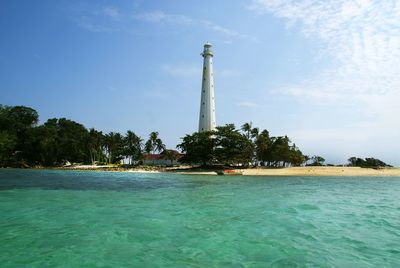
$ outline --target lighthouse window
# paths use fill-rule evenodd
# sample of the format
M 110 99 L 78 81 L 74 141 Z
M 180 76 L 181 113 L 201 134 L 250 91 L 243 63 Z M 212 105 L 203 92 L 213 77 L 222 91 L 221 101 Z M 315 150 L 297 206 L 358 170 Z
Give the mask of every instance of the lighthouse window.
M 201 103 L 204 105 L 205 105 L 205 102 Z
M 202 115 L 202 118 L 204 118 L 204 115 Z

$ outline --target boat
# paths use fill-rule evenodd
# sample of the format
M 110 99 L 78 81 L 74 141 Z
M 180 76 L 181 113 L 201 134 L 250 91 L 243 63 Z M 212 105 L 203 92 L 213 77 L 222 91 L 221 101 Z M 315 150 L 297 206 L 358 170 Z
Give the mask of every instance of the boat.
M 214 171 L 218 174 L 216 175 L 242 175 L 242 171 L 237 170 L 233 169 L 226 169 L 224 170 L 220 170 Z

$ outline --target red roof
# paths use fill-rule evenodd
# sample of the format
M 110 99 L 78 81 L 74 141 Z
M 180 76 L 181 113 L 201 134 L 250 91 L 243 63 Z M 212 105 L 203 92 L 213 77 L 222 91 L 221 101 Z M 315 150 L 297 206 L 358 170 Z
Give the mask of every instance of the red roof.
M 161 159 L 162 157 L 162 155 L 160 154 L 145 154 L 144 157 L 144 159 L 148 160 Z

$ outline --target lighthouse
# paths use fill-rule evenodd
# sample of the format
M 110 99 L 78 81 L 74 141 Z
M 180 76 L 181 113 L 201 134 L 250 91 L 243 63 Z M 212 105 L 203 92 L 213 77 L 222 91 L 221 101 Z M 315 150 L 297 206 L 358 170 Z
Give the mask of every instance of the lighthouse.
M 213 74 L 213 66 L 212 57 L 213 59 L 212 45 L 208 42 L 204 45 L 204 49 L 202 54 L 203 58 L 203 67 L 202 78 L 201 97 L 200 109 L 199 122 L 199 132 L 215 130 L 216 126 L 215 105 L 214 85 Z

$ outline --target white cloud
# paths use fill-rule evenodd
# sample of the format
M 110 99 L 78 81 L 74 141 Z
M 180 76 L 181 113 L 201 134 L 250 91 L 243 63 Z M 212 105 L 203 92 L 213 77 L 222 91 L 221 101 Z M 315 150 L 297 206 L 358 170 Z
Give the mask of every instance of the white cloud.
M 224 43 L 230 43 L 232 39 L 242 39 L 250 41 L 257 41 L 257 39 L 253 37 L 233 30 L 214 23 L 212 21 L 199 19 L 195 19 L 185 15 L 167 13 L 160 10 L 132 14 L 130 11 L 124 11 L 114 6 L 103 6 L 92 10 L 80 11 L 78 16 L 75 16 L 73 19 L 79 26 L 88 31 L 109 33 L 122 31 L 131 32 L 135 27 L 135 21 L 139 21 L 164 25 L 179 26 L 188 26 L 200 28 L 219 34 L 227 39 Z
M 284 84 L 277 90 L 300 99 L 317 103 L 337 105 L 354 105 L 363 106 L 366 114 L 374 113 L 378 115 L 377 120 L 382 120 L 385 115 L 398 113 L 398 108 L 392 105 L 385 105 L 390 102 L 400 103 L 400 1 L 396 0 L 288 0 L 254 0 L 248 8 L 260 14 L 270 14 L 287 21 L 288 28 L 299 29 L 305 37 L 320 43 L 321 52 L 331 57 L 336 67 L 323 70 L 314 78 L 297 84 Z M 395 122 L 400 124 L 400 117 L 396 117 Z
M 164 24 L 175 24 L 194 26 L 200 27 L 223 35 L 230 38 L 236 38 L 248 40 L 252 41 L 256 41 L 256 38 L 227 28 L 207 20 L 196 19 L 183 15 L 176 14 L 172 14 L 157 10 L 157 11 L 148 12 L 142 13 L 137 14 L 133 16 L 135 19 L 153 23 Z
M 282 84 L 276 88 L 276 92 L 280 92 L 311 105 L 332 105 L 332 112 L 345 106 L 351 108 L 357 116 L 352 125 L 345 127 L 338 125 L 338 122 L 329 129 L 316 128 L 311 130 L 297 130 L 293 134 L 301 140 L 316 144 L 321 147 L 336 143 L 340 144 L 344 147 L 335 150 L 352 149 L 361 151 L 380 152 L 384 151 L 391 155 L 395 148 L 399 148 L 396 141 L 400 135 L 400 117 L 398 116 L 400 99 L 400 1 L 395 0 L 254 0 L 248 8 L 258 14 L 268 14 L 285 20 L 289 31 L 299 30 L 304 37 L 314 42 L 318 42 L 322 50 L 317 53 L 322 53 L 331 58 L 334 66 L 328 69 L 323 69 L 313 78 L 294 84 Z M 377 144 L 386 144 L 384 148 Z
M 168 75 L 176 77 L 201 77 L 201 75 L 202 71 L 200 66 L 194 65 L 190 65 L 180 64 L 176 65 L 166 64 L 162 64 L 161 66 L 161 70 Z
M 118 21 L 119 20 L 122 18 L 122 15 L 116 7 L 106 6 L 102 8 L 102 13 L 106 16 L 110 18 Z
M 98 33 L 112 33 L 117 32 L 122 30 L 117 26 L 113 25 L 109 25 L 105 23 L 101 23 L 97 22 L 94 18 L 90 16 L 83 15 L 81 16 L 73 19 L 77 24 L 80 27 L 88 31 Z
M 339 67 L 332 70 L 324 70 L 316 80 L 310 81 L 305 81 L 304 86 L 300 85 L 296 92 L 299 93 L 300 89 L 311 85 L 314 90 L 320 90 L 326 92 L 346 95 L 350 93 L 363 94 L 385 94 L 399 90 L 400 82 L 399 70 L 400 52 L 400 2 L 396 0 L 379 1 L 359 0 L 302 0 L 298 1 L 290 0 L 255 0 L 249 8 L 259 13 L 269 13 L 275 16 L 286 19 L 291 26 L 299 24 L 305 36 L 309 38 L 315 38 L 322 43 L 324 51 L 333 57 Z

